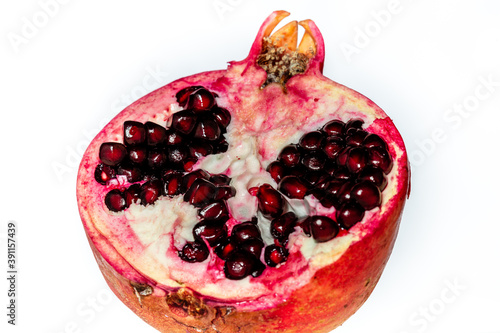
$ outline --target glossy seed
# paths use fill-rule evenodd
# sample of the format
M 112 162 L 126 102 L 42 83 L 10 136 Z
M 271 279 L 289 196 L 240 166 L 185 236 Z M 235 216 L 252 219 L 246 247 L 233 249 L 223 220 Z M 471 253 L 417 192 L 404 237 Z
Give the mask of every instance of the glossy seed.
M 283 210 L 284 201 L 282 195 L 275 189 L 271 185 L 267 184 L 262 184 L 258 189 L 257 195 L 258 203 L 258 208 L 265 216 L 276 217 L 280 216 Z
M 132 146 L 137 145 L 145 143 L 146 139 L 146 129 L 143 123 L 138 122 L 134 121 L 124 121 L 124 144 Z
M 107 207 L 110 211 L 117 212 L 124 210 L 127 206 L 127 203 L 124 195 L 123 192 L 117 189 L 112 190 L 106 194 L 105 199 L 105 203 Z
M 101 144 L 99 152 L 99 157 L 102 162 L 106 165 L 111 166 L 115 166 L 119 164 L 126 158 L 127 154 L 127 149 L 123 144 L 115 142 L 108 142 Z
M 270 229 L 271 235 L 275 238 L 279 240 L 285 240 L 293 232 L 297 222 L 297 216 L 292 212 L 288 212 L 275 219 L 271 221 Z
M 153 122 L 146 122 L 145 125 L 146 129 L 146 133 L 147 143 L 150 146 L 157 146 L 161 145 L 165 142 L 166 134 L 166 129 L 162 126 Z
M 206 245 L 202 242 L 198 241 L 190 242 L 185 244 L 181 251 L 178 252 L 179 257 L 183 260 L 191 263 L 198 262 L 202 262 L 207 259 L 209 255 L 209 251 Z
M 318 242 L 326 242 L 336 237 L 340 230 L 338 224 L 332 219 L 326 216 L 317 215 L 309 217 L 309 222 L 311 233 L 314 239 Z
M 264 258 L 267 265 L 271 267 L 275 267 L 284 262 L 287 260 L 289 254 L 286 248 L 276 245 L 270 245 L 265 248 L 264 253 Z
M 303 180 L 296 176 L 286 176 L 280 181 L 279 186 L 279 190 L 285 195 L 290 198 L 297 199 L 303 199 L 307 193 L 308 189 L 307 184 Z
M 321 149 L 323 145 L 324 141 L 324 133 L 320 131 L 313 131 L 305 134 L 300 138 L 299 142 L 299 146 L 304 149 L 308 151 L 312 151 Z
M 365 210 L 370 210 L 380 205 L 381 203 L 381 194 L 379 189 L 376 185 L 371 182 L 367 181 L 363 181 L 354 185 L 351 191 L 351 198 L 361 205 Z
M 362 220 L 364 216 L 365 210 L 358 204 L 354 202 L 350 201 L 343 204 L 337 212 L 336 217 L 339 224 L 345 229 L 349 229 Z

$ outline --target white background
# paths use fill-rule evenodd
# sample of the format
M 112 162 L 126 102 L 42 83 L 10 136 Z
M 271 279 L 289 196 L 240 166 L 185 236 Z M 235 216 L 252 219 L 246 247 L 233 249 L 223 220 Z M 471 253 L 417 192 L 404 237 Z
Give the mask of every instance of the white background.
M 364 306 L 335 333 L 422 333 L 500 333 L 500 249 L 498 127 L 500 120 L 500 2 L 492 0 L 460 1 L 445 0 L 281 1 L 219 0 L 197 1 L 164 1 L 28 0 L 1 2 L 0 11 L 1 173 L 1 268 L 6 273 L 6 222 L 16 221 L 18 249 L 17 326 L 7 325 L 7 282 L 3 272 L 0 285 L 1 331 L 54 333 L 73 332 L 155 332 L 113 297 L 101 276 L 86 240 L 77 209 L 75 191 L 77 164 L 89 140 L 115 113 L 140 96 L 175 79 L 201 71 L 225 68 L 227 61 L 244 59 L 262 21 L 275 9 L 285 9 L 292 13 L 291 19 L 313 19 L 322 31 L 326 45 L 325 75 L 370 97 L 391 116 L 404 137 L 413 164 L 411 193 L 393 254 L 378 286 Z

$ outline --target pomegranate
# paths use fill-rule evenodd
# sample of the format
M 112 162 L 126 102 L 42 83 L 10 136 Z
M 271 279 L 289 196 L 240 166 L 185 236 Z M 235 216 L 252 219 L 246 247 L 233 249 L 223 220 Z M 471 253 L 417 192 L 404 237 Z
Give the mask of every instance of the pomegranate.
M 324 47 L 322 36 L 313 21 L 291 22 L 272 34 L 273 30 L 289 13 L 277 10 L 264 22 L 246 60 L 229 63 L 228 69 L 202 73 L 177 80 L 145 96 L 122 111 L 97 135 L 88 148 L 80 165 L 77 183 L 78 205 L 85 230 L 98 264 L 109 286 L 125 304 L 148 323 L 163 332 L 328 332 L 341 324 L 355 312 L 369 296 L 380 277 L 392 249 L 409 189 L 409 167 L 403 141 L 390 118 L 368 98 L 323 76 Z M 298 25 L 306 31 L 297 47 Z

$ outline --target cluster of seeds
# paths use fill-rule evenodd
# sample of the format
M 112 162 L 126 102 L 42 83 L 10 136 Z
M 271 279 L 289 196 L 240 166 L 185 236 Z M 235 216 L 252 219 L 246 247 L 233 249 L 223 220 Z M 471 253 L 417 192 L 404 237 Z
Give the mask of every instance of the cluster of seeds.
M 312 236 L 316 242 L 326 242 L 337 236 L 341 228 L 348 229 L 361 220 L 365 212 L 380 205 L 381 193 L 387 184 L 386 176 L 392 168 L 392 161 L 386 143 L 378 136 L 362 129 L 363 122 L 357 118 L 346 123 L 333 119 L 320 129 L 304 134 L 297 144 L 290 144 L 281 151 L 277 159 L 268 166 L 267 170 L 278 185 L 277 190 L 267 183 L 248 190 L 256 196 L 260 213 L 271 221 L 270 231 L 275 243 L 266 245 L 262 238 L 257 218 L 238 224 L 228 231 L 227 222 L 230 216 L 226 201 L 235 195 L 235 189 L 230 185 L 231 179 L 223 174 L 211 174 L 202 169 L 192 170 L 194 164 L 202 157 L 227 151 L 228 145 L 223 136 L 231 120 L 230 112 L 216 105 L 215 94 L 200 86 L 192 86 L 180 90 L 175 97 L 183 110 L 174 113 L 164 126 L 151 122 L 125 121 L 123 131 L 123 143 L 107 142 L 101 145 L 99 153 L 100 161 L 95 170 L 95 180 L 105 186 L 120 175 L 126 177 L 128 185 L 113 185 L 105 197 L 105 203 L 110 211 L 117 212 L 125 210 L 133 203 L 151 205 L 162 196 L 172 197 L 182 195 L 184 200 L 197 208 L 199 221 L 193 228 L 194 241 L 189 241 L 178 252 L 179 257 L 186 262 L 204 262 L 212 252 L 224 261 L 224 273 L 228 279 L 242 279 L 248 276 L 258 277 L 266 267 L 276 267 L 285 262 L 289 254 L 287 248 L 290 234 L 299 226 L 307 236 Z M 326 216 L 297 217 L 293 211 L 285 211 L 287 198 L 301 199 L 310 194 L 315 196 L 324 207 L 336 207 L 335 220 Z
M 194 164 L 203 156 L 227 151 L 228 145 L 223 136 L 230 122 L 231 117 L 228 111 L 216 105 L 214 95 L 202 87 L 194 86 L 182 90 L 176 95 L 180 105 L 186 109 L 172 114 L 165 127 L 153 122 L 142 123 L 134 121 L 125 121 L 123 129 L 123 143 L 113 142 L 103 143 L 100 148 L 99 155 L 101 163 L 97 165 L 94 175 L 97 182 L 106 185 L 111 180 L 120 175 L 125 177 L 130 185 L 127 189 L 113 189 L 106 195 L 105 202 L 109 210 L 117 212 L 126 209 L 133 203 L 140 203 L 144 205 L 152 204 L 161 196 L 173 196 L 186 193 L 190 188 L 195 179 L 200 177 L 201 171 L 190 172 Z M 221 192 L 219 196 L 230 195 L 233 191 L 226 185 L 217 186 Z
M 381 193 L 387 185 L 387 174 L 391 171 L 393 164 L 386 142 L 378 135 L 365 131 L 362 127 L 363 121 L 359 119 L 354 119 L 345 123 L 339 120 L 333 120 L 324 125 L 321 129 L 304 134 L 297 144 L 291 144 L 283 148 L 279 154 L 277 160 L 269 164 L 267 170 L 278 184 L 278 191 L 290 199 L 301 199 L 310 194 L 317 198 L 324 207 L 336 207 L 336 221 L 343 229 L 348 229 L 363 219 L 365 212 L 381 205 L 382 198 Z M 310 225 L 313 236 L 317 233 L 308 221 L 304 230 L 307 231 Z

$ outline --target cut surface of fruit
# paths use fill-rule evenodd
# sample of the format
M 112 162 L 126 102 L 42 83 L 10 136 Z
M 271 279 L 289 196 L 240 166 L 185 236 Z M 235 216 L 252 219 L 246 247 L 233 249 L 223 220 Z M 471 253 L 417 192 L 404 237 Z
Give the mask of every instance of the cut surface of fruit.
M 122 301 L 145 320 L 162 332 L 327 332 L 340 325 L 359 308 L 375 287 L 392 250 L 409 186 L 409 167 L 403 140 L 389 117 L 368 98 L 323 76 L 324 46 L 321 34 L 313 21 L 291 22 L 272 34 L 273 30 L 288 13 L 278 10 L 264 22 L 246 60 L 230 63 L 227 70 L 207 72 L 180 79 L 153 92 L 123 110 L 93 140 L 83 157 L 78 174 L 77 195 L 80 214 L 92 249 L 107 282 Z M 305 29 L 301 42 L 296 45 L 299 25 Z

